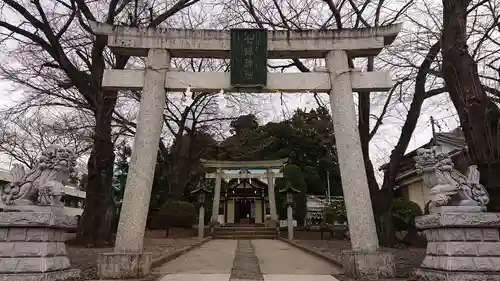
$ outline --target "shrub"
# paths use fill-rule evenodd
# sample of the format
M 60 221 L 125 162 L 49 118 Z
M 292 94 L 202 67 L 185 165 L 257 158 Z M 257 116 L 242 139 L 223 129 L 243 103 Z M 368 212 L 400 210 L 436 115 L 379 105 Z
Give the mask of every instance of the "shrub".
M 415 227 L 415 217 L 419 216 L 423 214 L 418 204 L 412 201 L 407 200 L 403 198 L 394 198 L 392 201 L 392 220 L 396 231 L 400 231 L 413 230 Z M 323 213 L 326 223 L 333 224 L 336 222 L 343 223 L 347 221 L 347 217 L 346 213 L 345 204 L 343 200 L 342 200 L 332 202 L 330 206 L 324 208 Z
M 326 223 L 331 224 L 339 223 L 341 224 L 347 221 L 347 216 L 344 202 L 339 200 L 336 200 L 333 202 L 327 207 L 323 209 L 323 213 L 324 219 Z
M 167 201 L 153 216 L 151 222 L 151 227 L 155 229 L 163 229 L 167 230 L 167 237 L 168 235 L 168 230 L 172 227 L 191 228 L 196 222 L 197 218 L 196 209 L 193 204 L 183 201 Z
M 392 218 L 394 227 L 396 231 L 407 231 L 411 230 L 415 228 L 415 217 L 420 216 L 423 214 L 420 206 L 416 203 L 403 198 L 394 198 L 392 201 Z

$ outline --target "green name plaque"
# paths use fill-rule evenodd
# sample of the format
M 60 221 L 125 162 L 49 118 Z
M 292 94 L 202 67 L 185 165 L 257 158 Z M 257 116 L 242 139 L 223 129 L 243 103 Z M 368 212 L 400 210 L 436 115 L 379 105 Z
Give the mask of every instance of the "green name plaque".
M 231 29 L 230 82 L 232 87 L 239 88 L 262 88 L 266 86 L 267 82 L 267 48 L 268 38 L 267 29 Z

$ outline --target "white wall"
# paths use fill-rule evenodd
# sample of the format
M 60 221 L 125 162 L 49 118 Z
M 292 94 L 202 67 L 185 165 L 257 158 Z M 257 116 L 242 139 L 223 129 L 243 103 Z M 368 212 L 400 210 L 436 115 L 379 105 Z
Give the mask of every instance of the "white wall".
M 420 180 L 412 183 L 407 186 L 408 190 L 408 199 L 418 204 L 423 212 L 425 211 L 425 207 L 426 203 L 430 200 L 429 191 L 429 190 L 425 185 L 422 180 Z

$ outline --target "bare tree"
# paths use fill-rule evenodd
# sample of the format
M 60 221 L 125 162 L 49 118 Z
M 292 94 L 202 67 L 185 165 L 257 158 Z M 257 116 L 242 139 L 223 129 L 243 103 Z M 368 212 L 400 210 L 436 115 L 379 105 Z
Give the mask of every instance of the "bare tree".
M 201 92 L 188 92 L 189 85 L 186 85 L 186 93 L 167 93 L 167 99 L 163 118 L 166 130 L 162 135 L 157 160 L 158 166 L 155 177 L 168 178 L 164 187 L 172 198 L 180 198 L 182 190 L 187 190 L 189 182 L 190 168 L 192 164 L 192 158 L 196 131 L 202 131 L 206 133 L 214 132 L 218 124 L 235 119 L 221 110 L 219 102 L 221 98 L 220 94 Z M 194 72 L 207 71 L 226 71 L 228 67 L 227 61 L 200 59 L 178 59 L 173 61 L 173 67 L 180 69 Z M 126 115 L 124 108 L 117 108 L 116 121 L 126 126 L 128 131 L 133 134 L 136 126 L 130 115 Z M 141 92 L 131 92 L 126 96 L 136 104 L 140 101 Z M 237 102 L 246 96 L 228 94 L 227 98 Z M 170 146 L 168 142 L 177 144 Z
M 227 7 L 240 15 L 238 19 L 250 25 L 275 29 L 299 30 L 308 29 L 338 29 L 382 26 L 399 22 L 409 22 L 410 26 L 402 31 L 394 44 L 376 58 L 357 59 L 350 62 L 351 67 L 362 67 L 368 71 L 379 70 L 390 70 L 397 80 L 392 90 L 387 93 L 358 93 L 359 130 L 374 212 L 378 221 L 380 241 L 387 245 L 395 244 L 395 237 L 390 217 L 392 192 L 399 170 L 399 166 L 403 156 L 408 147 L 426 99 L 448 92 L 442 79 L 440 51 L 441 47 L 440 8 L 431 1 L 415 2 L 411 0 L 395 3 L 388 1 L 323 0 L 300 2 L 280 2 L 274 1 L 239 1 Z M 370 158 L 369 144 L 377 133 L 382 124 L 392 116 L 403 121 L 400 135 L 394 148 L 390 153 L 389 162 L 384 168 L 384 178 L 381 188 L 377 183 L 373 165 Z M 491 30 L 499 20 L 491 8 L 485 20 L 477 10 L 490 1 L 476 1 L 466 12 L 482 25 L 469 30 L 469 40 L 476 40 L 475 49 L 476 61 L 489 61 L 488 67 L 499 59 L 492 58 L 495 54 L 485 50 L 484 46 L 488 45 L 488 41 L 496 42 L 491 36 Z M 311 71 L 313 65 L 318 65 L 317 61 L 295 59 L 287 63 L 272 68 L 294 67 L 303 72 Z M 495 89 L 486 83 L 482 86 L 495 94 Z M 317 98 L 318 105 L 325 105 L 321 98 Z
M 412 1 L 405 2 L 386 17 L 388 8 L 384 1 L 379 1 L 375 4 L 370 1 L 336 1 L 326 0 L 324 1 L 312 1 L 297 3 L 288 2 L 285 6 L 275 1 L 267 2 L 260 2 L 242 1 L 242 9 L 246 10 L 252 17 L 246 21 L 261 27 L 267 27 L 278 29 L 302 30 L 307 29 L 336 29 L 370 27 L 375 27 L 395 23 L 403 16 L 412 3 Z M 407 86 L 411 81 L 410 77 L 404 76 L 397 82 L 395 87 L 387 94 L 374 94 L 379 98 L 385 95 L 383 106 L 379 116 L 375 117 L 375 124 L 370 130 L 370 122 L 374 118 L 370 108 L 374 100 L 371 93 L 358 93 L 359 128 L 368 179 L 375 213 L 378 219 L 390 214 L 390 193 L 382 197 L 375 175 L 373 165 L 369 156 L 369 142 L 376 133 L 387 113 L 395 92 Z M 303 72 L 311 72 L 311 66 L 318 63 L 305 60 L 294 59 L 289 63 L 280 67 L 294 67 Z M 353 67 L 357 64 L 365 64 L 366 71 L 373 71 L 375 67 L 374 58 L 357 61 L 352 60 L 348 63 Z M 390 223 L 386 226 L 389 228 L 382 242 L 386 244 L 394 243 L 394 237 L 390 220 L 384 220 Z M 407 144 L 400 147 L 396 153 L 404 153 Z M 321 107 L 324 103 L 321 98 L 316 99 Z M 413 131 L 405 131 L 406 135 L 411 136 Z M 395 162 L 395 166 L 400 165 Z
M 60 145 L 72 149 L 76 154 L 78 158 L 88 152 L 92 145 L 91 137 L 92 124 L 87 124 L 76 116 L 58 114 L 57 119 L 40 117 L 42 115 L 35 113 L 31 115 L 14 116 L 5 114 L 0 115 L 0 150 L 7 155 L 14 161 L 23 164 L 29 169 L 33 168 L 42 152 L 44 150 L 51 145 Z
M 1 40 L 11 60 L 11 68 L 5 69 L 7 77 L 22 76 L 13 81 L 20 83 L 37 96 L 28 96 L 23 104 L 26 108 L 53 105 L 76 107 L 88 110 L 94 121 L 93 143 L 88 164 L 88 180 L 86 206 L 78 232 L 77 238 L 83 244 L 93 246 L 107 245 L 111 238 L 111 223 L 114 212 L 114 207 L 110 192 L 114 159 L 112 132 L 113 114 L 118 95 L 117 90 L 106 90 L 101 87 L 103 70 L 108 67 L 123 69 L 127 64 L 129 57 L 112 55 L 106 48 L 107 39 L 102 36 L 94 36 L 88 24 L 89 20 L 112 24 L 156 27 L 166 22 L 173 24 L 172 16 L 182 10 L 199 2 L 199 0 L 181 0 L 172 3 L 156 0 L 147 1 L 115 0 L 90 2 L 81 0 L 60 0 L 52 2 L 4 0 L 1 7 Z
M 498 73 L 499 67 L 495 65 L 500 58 L 497 53 L 499 44 L 498 39 L 500 12 L 493 1 L 482 1 L 471 4 L 471 0 L 443 0 L 443 32 L 442 36 L 443 52 L 443 76 L 452 101 L 457 110 L 467 143 L 469 153 L 472 163 L 477 165 L 481 173 L 482 181 L 492 192 L 493 198 L 491 206 L 493 210 L 499 210 L 498 200 L 500 199 L 500 176 L 498 172 L 500 168 L 500 108 L 492 100 L 487 91 L 494 95 L 499 93 L 497 89 L 483 86 L 484 76 L 482 81 L 475 56 L 482 56 L 481 60 L 489 60 L 488 66 Z M 477 41 L 471 43 L 476 47 L 471 54 L 469 49 L 470 35 L 467 29 L 468 14 L 474 9 L 482 6 L 484 11 L 489 12 L 493 21 L 478 20 L 469 25 L 474 28 L 471 33 L 477 32 L 477 26 L 486 26 L 479 34 Z M 495 45 L 495 52 L 489 53 L 485 44 L 488 40 Z M 480 48 L 486 48 L 483 52 L 479 54 Z M 493 80 L 499 81 L 498 76 Z M 496 55 L 496 59 L 491 57 Z

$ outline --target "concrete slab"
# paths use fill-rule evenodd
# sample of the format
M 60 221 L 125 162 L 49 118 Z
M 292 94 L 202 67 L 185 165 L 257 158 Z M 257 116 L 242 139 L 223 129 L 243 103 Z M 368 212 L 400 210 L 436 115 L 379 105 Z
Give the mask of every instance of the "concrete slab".
M 237 240 L 211 240 L 200 247 L 189 252 L 153 270 L 155 274 L 176 274 L 180 276 L 188 275 L 199 276 L 203 274 L 213 275 L 212 277 L 208 276 L 202 278 L 215 278 L 215 276 L 220 274 L 230 276 L 237 246 Z M 222 279 L 184 279 L 187 280 L 224 280 Z M 183 279 L 159 279 L 162 280 L 185 280 Z M 168 275 L 163 278 L 166 278 L 170 275 Z
M 314 280 L 306 276 L 319 275 L 318 279 L 322 274 L 324 278 L 326 278 L 325 275 L 338 274 L 342 272 L 342 269 L 315 256 L 313 256 L 301 250 L 279 240 L 252 240 L 256 255 L 258 259 L 260 268 L 263 275 L 268 275 L 268 278 L 279 278 L 279 276 L 287 276 L 304 275 L 304 277 L 299 276 L 295 278 L 307 278 L 305 279 L 265 279 L 268 280 Z M 335 279 L 320 279 L 317 280 L 337 280 L 333 277 Z
M 264 275 L 264 281 L 338 281 L 338 279 L 330 275 Z
M 171 274 L 165 276 L 158 280 L 161 281 L 229 281 L 230 277 L 230 274 Z

